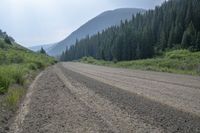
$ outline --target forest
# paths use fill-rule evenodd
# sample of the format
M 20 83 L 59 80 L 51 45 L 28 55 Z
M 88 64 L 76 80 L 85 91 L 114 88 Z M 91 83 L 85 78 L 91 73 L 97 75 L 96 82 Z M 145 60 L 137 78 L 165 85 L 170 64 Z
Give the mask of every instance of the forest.
M 157 6 L 154 10 L 149 10 L 142 14 L 138 13 L 138 14 L 132 17 L 131 21 L 125 21 L 121 22 L 120 26 L 113 26 L 95 35 L 91 36 L 87 36 L 81 40 L 77 40 L 75 45 L 71 46 L 70 48 L 66 48 L 66 51 L 61 54 L 60 59 L 62 61 L 70 61 L 79 59 L 86 56 L 90 56 L 96 59 L 111 61 L 120 61 L 142 59 L 151 58 L 158 55 L 162 52 L 172 49 L 187 49 L 191 51 L 200 51 L 200 0 L 170 0 L 165 2 L 161 6 Z

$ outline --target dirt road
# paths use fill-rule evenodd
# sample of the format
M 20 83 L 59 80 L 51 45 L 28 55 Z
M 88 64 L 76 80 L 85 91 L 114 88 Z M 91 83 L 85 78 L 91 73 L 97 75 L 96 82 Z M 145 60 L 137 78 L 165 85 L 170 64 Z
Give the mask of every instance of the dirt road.
M 103 67 L 77 63 L 60 63 L 46 70 L 38 76 L 30 88 L 22 106 L 17 115 L 15 121 L 11 127 L 10 133 L 46 133 L 89 132 L 128 133 L 134 132 L 141 133 L 148 132 L 152 133 L 169 132 L 180 132 L 191 133 L 200 132 L 200 77 L 151 72 Z

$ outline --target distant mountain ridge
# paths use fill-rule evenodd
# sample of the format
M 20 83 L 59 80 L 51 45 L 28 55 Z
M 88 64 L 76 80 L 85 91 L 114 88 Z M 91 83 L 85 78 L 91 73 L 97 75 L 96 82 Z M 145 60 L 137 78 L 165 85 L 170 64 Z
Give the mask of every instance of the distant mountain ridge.
M 129 20 L 133 17 L 132 16 L 137 14 L 138 13 L 143 13 L 147 10 L 142 9 L 132 8 L 119 8 L 121 9 L 112 10 L 104 12 L 96 17 L 92 19 L 83 25 L 75 31 L 71 33 L 68 37 L 63 40 L 62 41 L 55 44 L 47 50 L 47 52 L 49 55 L 56 56 L 61 55 L 62 52 L 65 51 L 65 50 L 67 46 L 69 47 L 75 43 L 77 39 L 79 40 L 86 37 L 88 35 L 90 36 L 102 31 L 110 27 L 115 25 L 119 25 L 121 21 Z
M 29 47 L 27 47 L 31 50 L 36 52 L 42 49 L 40 48 L 42 48 L 46 51 L 47 51 L 55 44 L 47 44 L 45 45 L 41 45 Z

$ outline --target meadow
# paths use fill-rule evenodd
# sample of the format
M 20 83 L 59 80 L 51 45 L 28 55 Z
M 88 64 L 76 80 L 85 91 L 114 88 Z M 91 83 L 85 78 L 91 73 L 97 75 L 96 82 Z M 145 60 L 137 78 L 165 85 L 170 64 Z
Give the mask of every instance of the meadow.
M 131 69 L 136 69 L 153 71 L 164 72 L 180 74 L 196 75 L 200 76 L 200 52 L 191 52 L 188 50 L 171 50 L 173 51 L 164 52 L 160 55 L 150 59 L 137 60 L 129 61 L 121 61 L 119 62 L 115 61 L 111 61 L 97 60 L 91 57 L 84 57 L 78 61 L 90 64 L 107 66 L 111 67 L 115 67 Z

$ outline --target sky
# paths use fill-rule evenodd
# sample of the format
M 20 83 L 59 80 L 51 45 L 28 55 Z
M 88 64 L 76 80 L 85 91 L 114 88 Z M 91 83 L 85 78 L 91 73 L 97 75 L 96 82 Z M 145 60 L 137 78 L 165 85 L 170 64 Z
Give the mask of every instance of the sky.
M 49 44 L 61 41 L 69 35 L 69 34 L 94 17 L 105 11 L 120 8 L 134 8 L 153 9 L 156 5 L 160 5 L 164 0 L 1 0 L 0 13 L 0 29 L 7 32 L 11 36 L 20 44 L 26 47 L 34 46 L 38 45 Z

